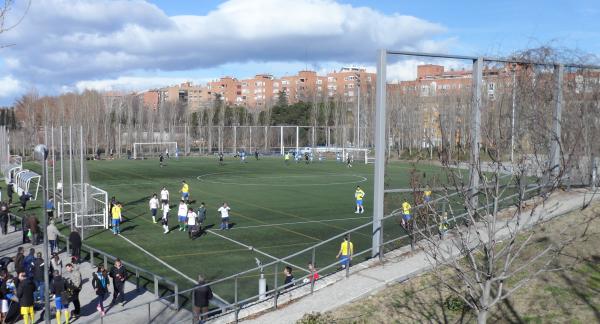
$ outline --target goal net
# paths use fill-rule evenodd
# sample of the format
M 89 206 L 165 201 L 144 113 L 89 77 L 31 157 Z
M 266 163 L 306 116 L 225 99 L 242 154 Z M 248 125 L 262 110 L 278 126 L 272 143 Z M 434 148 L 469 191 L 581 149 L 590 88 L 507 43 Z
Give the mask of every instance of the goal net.
M 349 157 L 354 162 L 367 164 L 375 162 L 373 157 L 370 149 L 360 148 L 350 148 L 328 147 L 318 147 L 314 149 L 316 159 L 323 160 L 335 160 L 339 162 L 346 162 Z
M 62 221 L 66 224 L 70 223 L 74 217 L 75 226 L 80 229 L 97 227 L 108 228 L 109 221 L 108 204 L 108 194 L 106 191 L 84 182 L 83 186 L 80 184 L 73 184 L 73 188 L 74 194 L 71 199 L 60 199 L 58 205 L 59 214 L 63 217 Z M 61 190 L 57 195 L 63 194 Z
M 162 153 L 166 157 L 167 154 L 170 157 L 175 157 L 179 155 L 178 149 L 177 142 L 150 142 L 146 143 L 133 143 L 133 159 L 145 159 L 154 157 L 158 157 Z

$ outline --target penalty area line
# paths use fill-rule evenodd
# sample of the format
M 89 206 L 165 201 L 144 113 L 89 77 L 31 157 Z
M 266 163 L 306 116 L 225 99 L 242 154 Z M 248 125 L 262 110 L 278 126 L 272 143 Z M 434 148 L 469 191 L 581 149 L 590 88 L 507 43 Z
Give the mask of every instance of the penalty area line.
M 137 248 L 166 267 L 175 272 L 184 278 L 188 280 L 194 284 L 197 284 L 197 281 L 194 280 L 190 277 L 178 270 L 162 260 L 146 250 L 140 246 L 124 236 L 120 234 L 118 234 L 118 236 Z M 220 297 L 213 292 L 213 295 L 218 299 L 220 303 L 219 302 L 218 306 L 222 307 L 230 304 L 224 299 Z M 226 305 L 221 305 L 221 304 L 225 304 Z
M 334 222 L 337 221 L 355 220 L 364 219 L 370 219 L 373 217 L 371 216 L 365 216 L 361 217 L 343 218 L 334 219 L 316 220 L 312 221 L 294 222 L 283 223 L 269 224 L 258 225 L 242 226 L 236 226 L 231 228 L 231 230 L 248 229 L 252 228 L 269 227 L 287 225 L 294 225 L 314 223 Z

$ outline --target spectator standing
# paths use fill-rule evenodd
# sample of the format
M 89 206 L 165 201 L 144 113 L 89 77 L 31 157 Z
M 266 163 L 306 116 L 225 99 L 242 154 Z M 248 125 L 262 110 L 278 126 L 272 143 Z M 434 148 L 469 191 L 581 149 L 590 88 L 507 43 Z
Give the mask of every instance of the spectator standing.
M 99 265 L 96 271 L 93 275 L 92 281 L 92 285 L 96 293 L 97 297 L 97 309 L 100 313 L 101 316 L 104 316 L 105 314 L 103 302 L 106 297 L 108 293 L 109 278 L 105 269 L 103 265 Z
M 22 247 L 18 247 L 18 250 L 16 255 L 13 259 L 15 271 L 17 274 L 23 272 L 25 272 L 24 261 L 25 256 L 24 255 L 24 248 Z
M 28 226 L 29 228 L 29 232 L 31 233 L 30 238 L 32 245 L 36 245 L 39 243 L 40 231 L 39 226 L 39 222 L 35 216 L 34 215 L 30 215 L 27 219 Z
M 7 186 L 7 190 L 8 202 L 9 205 L 12 204 L 14 189 L 14 185 L 12 181 L 13 180 L 10 180 Z
M 284 269 L 284 289 L 287 288 L 294 286 L 294 278 L 292 273 L 292 269 L 290 266 L 286 266 Z
M 7 235 L 7 229 L 9 218 L 9 205 L 3 202 L 0 202 L 0 225 L 1 231 L 3 235 Z
M 50 246 L 50 253 L 52 253 L 57 252 L 58 248 L 57 247 L 57 240 L 59 232 L 55 224 L 55 220 L 51 220 L 49 225 L 47 226 L 46 233 Z
M 47 269 L 45 265 L 43 257 L 41 252 L 37 252 L 37 256 L 33 262 L 33 276 L 34 282 L 37 288 L 35 295 L 35 300 L 37 301 L 41 300 L 44 293 L 44 272 Z
M 71 249 L 71 255 L 75 260 L 75 262 L 79 263 L 82 243 L 81 237 L 77 231 L 72 231 L 69 236 L 69 241 Z
M 340 259 L 340 263 L 343 269 L 350 266 L 350 263 L 352 259 L 353 251 L 353 243 L 349 241 L 349 239 L 348 235 L 345 235 L 343 241 L 340 246 L 340 249 L 336 257 Z
M 51 290 L 54 295 L 56 310 L 56 319 L 58 324 L 61 324 L 61 310 L 64 314 L 65 318 L 65 323 L 69 324 L 69 318 L 70 316 L 68 308 L 70 302 L 70 298 L 67 287 L 67 282 L 61 275 L 58 271 L 54 271 L 53 279 L 51 286 Z
M 114 265 L 110 271 L 110 276 L 113 281 L 113 298 L 111 302 L 111 306 L 119 302 L 122 307 L 125 302 L 125 297 L 124 290 L 125 282 L 127 278 L 127 272 L 125 267 L 119 258 L 117 258 Z
M 67 281 L 67 286 L 71 293 L 71 299 L 74 305 L 74 309 L 72 313 L 73 317 L 78 317 L 80 314 L 80 310 L 81 308 L 79 298 L 79 294 L 81 290 L 82 284 L 82 277 L 76 265 L 69 263 L 66 266 L 66 271 L 65 278 Z
M 29 253 L 25 258 L 23 262 L 25 271 L 27 275 L 28 279 L 33 277 L 33 273 L 35 257 L 35 250 L 32 248 L 30 248 Z
M 63 269 L 63 265 L 62 261 L 59 256 L 58 253 L 53 253 L 53 255 L 50 261 L 51 271 L 51 273 L 55 273 L 53 272 L 58 271 L 62 276 Z
M 54 202 L 52 197 L 50 197 L 46 203 L 46 211 L 48 219 L 52 219 L 54 215 L 54 208 L 55 210 Z
M 20 210 L 25 210 L 26 208 L 27 202 L 30 200 L 31 196 L 28 192 L 24 191 L 23 192 L 19 198 L 21 205 Z
M 304 283 L 314 282 L 314 281 L 318 280 L 320 276 L 319 275 L 317 270 L 311 261 L 308 264 L 308 269 L 310 273 L 310 274 L 304 281 Z
M 202 320 L 206 320 L 207 316 L 206 314 L 209 309 L 209 301 L 213 298 L 213 294 L 211 288 L 207 285 L 205 285 L 205 280 L 201 274 L 198 278 L 198 283 L 193 293 L 194 300 L 193 309 L 193 315 L 194 323 L 198 323 L 201 317 Z
M 19 301 L 20 307 L 20 312 L 23 318 L 25 324 L 33 323 L 34 317 L 35 316 L 34 309 L 34 292 L 36 291 L 36 287 L 32 279 L 27 277 L 26 272 L 21 272 L 18 277 L 19 279 L 19 283 L 17 289 L 17 297 Z

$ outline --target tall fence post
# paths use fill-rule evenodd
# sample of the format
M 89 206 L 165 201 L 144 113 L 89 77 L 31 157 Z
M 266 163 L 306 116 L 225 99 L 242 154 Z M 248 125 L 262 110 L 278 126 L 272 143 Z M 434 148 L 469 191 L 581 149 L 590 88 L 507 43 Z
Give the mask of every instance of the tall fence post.
M 377 70 L 376 95 L 375 132 L 375 147 L 374 196 L 372 236 L 372 251 L 371 256 L 375 257 L 381 254 L 381 244 L 383 236 L 381 225 L 384 212 L 384 187 L 385 165 L 385 154 L 386 114 L 386 83 L 387 51 L 380 48 L 378 57 Z
M 560 64 L 554 66 L 554 77 L 555 81 L 554 96 L 554 108 L 552 124 L 552 132 L 550 135 L 550 146 L 549 159 L 550 157 L 549 166 L 550 170 L 548 180 L 551 181 L 553 177 L 559 176 L 561 167 L 560 162 L 560 151 L 561 129 L 561 122 L 563 98 L 563 93 L 562 89 L 563 83 L 564 66 Z
M 274 284 L 274 308 L 277 309 L 277 302 L 279 293 L 278 292 L 278 270 L 279 262 L 275 263 Z
M 138 291 L 139 293 L 140 288 L 140 284 L 139 286 L 140 281 L 139 270 L 138 268 L 135 269 L 136 283 L 136 291 Z
M 473 61 L 473 78 L 471 122 L 471 145 L 470 168 L 470 192 L 471 204 L 474 209 L 478 206 L 478 194 L 480 178 L 479 177 L 480 150 L 481 130 L 481 117 L 483 70 L 483 58 L 480 57 Z
M 280 151 L 281 155 L 284 155 L 284 143 L 283 130 L 283 126 L 280 126 Z
M 315 264 L 316 252 L 314 247 L 313 246 L 312 253 L 312 259 L 311 257 L 313 269 L 311 269 L 311 294 L 315 293 L 314 292 L 315 279 L 314 275 L 315 271 L 314 270 L 316 266 Z
M 157 299 L 159 296 L 159 282 L 158 284 L 159 279 L 156 275 L 153 276 L 154 280 L 154 294 Z
M 174 300 L 175 310 L 179 310 L 179 294 L 178 285 L 175 283 L 173 283 L 174 289 Z

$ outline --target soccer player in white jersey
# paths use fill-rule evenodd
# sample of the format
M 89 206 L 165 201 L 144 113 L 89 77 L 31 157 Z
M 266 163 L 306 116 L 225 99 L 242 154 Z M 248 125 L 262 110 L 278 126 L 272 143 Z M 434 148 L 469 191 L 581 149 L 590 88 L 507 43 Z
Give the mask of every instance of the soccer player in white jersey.
M 169 191 L 165 188 L 167 187 L 163 187 L 160 193 L 161 201 L 162 204 L 169 204 Z
M 194 212 L 193 208 L 189 207 L 187 215 L 187 219 L 188 233 L 189 239 L 193 239 L 197 232 L 197 225 L 198 215 Z
M 159 204 L 159 201 L 156 194 L 155 192 L 149 202 L 149 208 L 151 212 L 153 223 L 157 224 L 156 217 Z
M 229 212 L 230 208 L 225 201 L 222 206 L 218 209 L 218 213 L 219 211 L 221 215 L 221 224 L 220 229 L 223 230 L 228 230 L 229 228 Z
M 163 215 L 161 220 L 164 231 L 164 234 L 166 234 L 169 232 L 168 221 L 169 211 L 170 209 L 168 204 L 164 204 L 163 203 L 162 208 Z
M 187 217 L 188 207 L 184 200 L 181 200 L 179 205 L 178 208 L 178 215 L 179 231 L 184 231 L 187 226 Z

